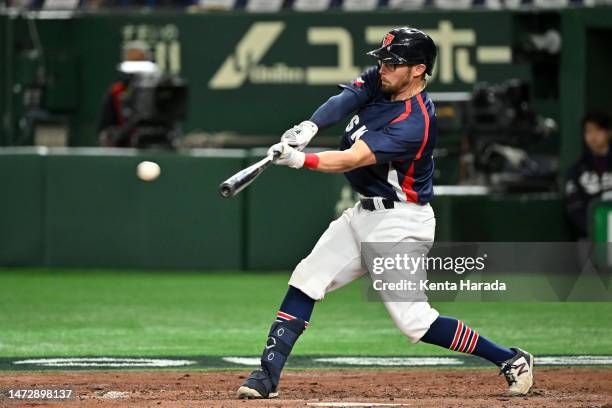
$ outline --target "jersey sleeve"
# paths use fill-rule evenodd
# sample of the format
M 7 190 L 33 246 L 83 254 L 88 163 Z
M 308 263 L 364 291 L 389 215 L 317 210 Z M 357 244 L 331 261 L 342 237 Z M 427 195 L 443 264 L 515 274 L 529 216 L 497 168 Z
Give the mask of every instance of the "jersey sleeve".
M 357 95 L 345 88 L 340 94 L 331 97 L 314 112 L 310 119 L 313 122 L 317 125 L 319 129 L 323 129 L 333 125 L 339 122 L 349 115 L 352 112 L 361 106 L 361 102 Z
M 419 159 L 427 142 L 426 127 L 424 121 L 416 115 L 412 115 L 407 119 L 387 126 L 381 131 L 366 131 L 361 138 L 368 146 L 375 155 L 378 164 L 387 163 L 392 161 L 409 160 Z
M 356 78 L 347 84 L 339 84 L 339 88 L 350 90 L 358 96 L 362 104 L 364 104 L 375 96 L 379 89 L 380 85 L 378 67 L 371 67 L 365 71 Z

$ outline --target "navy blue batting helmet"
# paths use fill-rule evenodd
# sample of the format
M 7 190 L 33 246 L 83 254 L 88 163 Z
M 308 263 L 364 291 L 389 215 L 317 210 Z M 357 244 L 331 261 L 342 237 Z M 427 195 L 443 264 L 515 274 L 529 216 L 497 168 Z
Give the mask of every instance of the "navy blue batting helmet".
M 367 53 L 369 56 L 373 57 L 382 62 L 390 64 L 406 64 L 411 65 L 424 64 L 428 75 L 432 74 L 437 54 L 437 50 L 434 42 L 431 37 L 422 31 L 413 28 L 405 27 L 400 28 L 396 28 L 388 32 L 383 39 L 380 47 Z

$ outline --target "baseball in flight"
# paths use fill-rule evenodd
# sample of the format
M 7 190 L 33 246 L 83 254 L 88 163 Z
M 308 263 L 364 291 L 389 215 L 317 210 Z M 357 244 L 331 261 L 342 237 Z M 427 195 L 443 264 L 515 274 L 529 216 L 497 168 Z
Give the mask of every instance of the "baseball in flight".
M 143 161 L 138 164 L 137 169 L 137 175 L 139 179 L 150 182 L 158 178 L 161 172 L 161 168 L 157 163 L 149 161 Z

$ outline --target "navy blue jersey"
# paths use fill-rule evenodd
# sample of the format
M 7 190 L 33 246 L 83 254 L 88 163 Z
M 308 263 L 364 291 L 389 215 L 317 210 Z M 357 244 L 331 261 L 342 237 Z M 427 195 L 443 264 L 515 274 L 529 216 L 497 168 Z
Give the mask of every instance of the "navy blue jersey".
M 433 197 L 433 185 L 432 181 L 434 169 L 433 151 L 436 139 L 436 121 L 434 104 L 428 97 L 425 91 L 405 101 L 391 101 L 384 96 L 380 89 L 379 73 L 377 68 L 370 68 L 350 84 L 339 86 L 354 92 L 361 101 L 361 106 L 346 127 L 340 149 L 347 150 L 359 139 L 363 140 L 375 154 L 376 164 L 359 168 L 345 173 L 353 189 L 364 197 L 380 197 L 403 202 L 428 203 Z

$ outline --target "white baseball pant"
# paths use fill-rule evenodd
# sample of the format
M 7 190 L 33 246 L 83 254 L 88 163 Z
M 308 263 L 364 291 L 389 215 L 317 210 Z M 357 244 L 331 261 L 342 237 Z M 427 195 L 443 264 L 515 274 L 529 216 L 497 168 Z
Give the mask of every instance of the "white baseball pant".
M 435 216 L 430 204 L 423 205 L 395 202 L 395 208 L 368 211 L 358 202 L 355 206 L 346 210 L 339 218 L 332 222 L 316 244 L 310 254 L 297 265 L 288 284 L 297 288 L 315 300 L 322 300 L 325 294 L 348 284 L 368 272 L 361 266 L 361 242 L 433 242 L 435 233 Z M 384 302 L 385 306 L 398 328 L 414 343 L 418 342 L 440 314 L 425 301 L 413 302 Z M 420 252 L 408 256 L 421 256 Z

